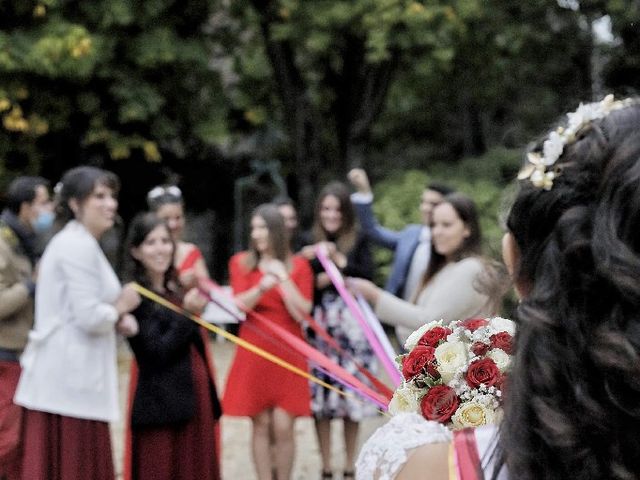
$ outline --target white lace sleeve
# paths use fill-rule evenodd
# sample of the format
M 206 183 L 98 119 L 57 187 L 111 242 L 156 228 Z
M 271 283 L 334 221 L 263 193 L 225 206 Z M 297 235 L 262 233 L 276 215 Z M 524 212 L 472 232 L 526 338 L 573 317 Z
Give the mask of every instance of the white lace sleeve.
M 404 413 L 392 417 L 390 421 L 376 430 L 372 436 L 365 442 L 359 454 L 356 464 L 356 480 L 392 480 L 401 469 L 407 460 L 410 451 L 425 444 L 449 442 L 452 438 L 451 431 L 441 424 L 436 422 L 426 421 L 421 415 L 414 413 Z

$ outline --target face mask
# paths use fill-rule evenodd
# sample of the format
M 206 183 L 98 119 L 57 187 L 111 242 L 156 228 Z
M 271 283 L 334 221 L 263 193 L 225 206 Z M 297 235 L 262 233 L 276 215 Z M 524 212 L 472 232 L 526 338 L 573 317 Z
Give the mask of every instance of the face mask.
M 32 227 L 36 233 L 44 233 L 52 227 L 54 220 L 55 216 L 52 212 L 48 211 L 44 211 L 39 213 L 38 217 L 32 222 Z

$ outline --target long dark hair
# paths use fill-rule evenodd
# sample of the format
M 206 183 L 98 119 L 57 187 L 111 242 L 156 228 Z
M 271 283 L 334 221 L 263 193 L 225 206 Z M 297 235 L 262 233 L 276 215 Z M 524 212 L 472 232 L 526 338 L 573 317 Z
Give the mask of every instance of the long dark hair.
M 464 238 L 463 242 L 458 250 L 453 256 L 453 260 L 457 261 L 470 256 L 480 255 L 481 251 L 481 244 L 482 236 L 478 218 L 477 209 L 473 200 L 464 194 L 458 193 L 452 193 L 445 196 L 439 205 L 448 204 L 452 206 L 458 216 L 469 231 L 468 237 Z M 436 251 L 432 242 L 431 251 L 431 256 L 428 267 L 424 275 L 420 286 L 416 292 L 420 292 L 425 285 L 446 265 L 446 258 L 441 254 Z
M 288 265 L 291 255 L 290 244 L 288 235 L 283 218 L 279 211 L 278 207 L 272 203 L 259 205 L 252 213 L 251 218 L 258 217 L 262 218 L 265 222 L 269 235 L 269 242 L 273 252 L 273 256 Z M 260 255 L 250 238 L 249 243 L 248 253 L 245 258 L 244 263 L 249 270 L 255 269 L 259 261 Z
M 315 242 L 330 240 L 335 242 L 339 251 L 345 254 L 349 253 L 355 245 L 357 238 L 357 225 L 355 211 L 351 202 L 348 188 L 341 182 L 335 181 L 327 184 L 320 192 L 315 206 L 314 219 L 312 230 L 313 237 Z M 342 217 L 342 224 L 340 229 L 334 234 L 330 234 L 323 229 L 320 217 L 322 203 L 327 196 L 332 196 L 336 197 L 340 205 L 340 209 Z
M 146 269 L 142 263 L 132 255 L 132 249 L 140 246 L 148 235 L 158 226 L 162 226 L 166 228 L 173 245 L 173 251 L 175 256 L 175 244 L 172 239 L 169 229 L 165 221 L 160 218 L 154 213 L 147 212 L 139 214 L 131 221 L 128 232 L 125 247 L 126 256 L 124 270 L 124 276 L 127 281 L 135 281 L 147 288 L 151 288 L 150 281 L 146 273 Z M 164 286 L 167 291 L 177 295 L 180 293 L 178 288 L 177 273 L 172 260 L 171 263 L 164 277 Z
M 640 260 L 640 107 L 637 103 L 591 122 L 578 133 L 576 142 L 567 145 L 555 166 L 561 170 L 549 191 L 534 186 L 524 179 L 506 222 L 521 254 L 515 278 L 528 292 L 518 308 L 517 352 L 506 392 L 505 418 L 501 428 L 502 455 L 512 479 L 637 479 L 640 469 Z
M 75 217 L 69 203 L 71 199 L 75 199 L 81 205 L 92 193 L 97 185 L 103 185 L 109 188 L 116 194 L 120 191 L 120 183 L 117 176 L 109 171 L 90 166 L 80 166 L 69 170 L 65 173 L 56 188 L 56 227 L 60 228 Z

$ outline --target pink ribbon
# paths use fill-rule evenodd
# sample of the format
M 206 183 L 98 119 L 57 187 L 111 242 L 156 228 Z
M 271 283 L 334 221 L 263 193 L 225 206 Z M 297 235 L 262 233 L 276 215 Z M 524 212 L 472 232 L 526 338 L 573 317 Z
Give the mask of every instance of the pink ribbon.
M 316 247 L 315 252 L 317 257 L 338 293 L 345 303 L 350 312 L 360 325 L 376 355 L 380 360 L 394 386 L 397 387 L 402 383 L 402 378 L 395 364 L 393 359 L 388 356 L 380 340 L 371 328 L 353 296 L 346 287 L 344 280 L 340 272 L 333 262 L 329 259 L 321 247 Z

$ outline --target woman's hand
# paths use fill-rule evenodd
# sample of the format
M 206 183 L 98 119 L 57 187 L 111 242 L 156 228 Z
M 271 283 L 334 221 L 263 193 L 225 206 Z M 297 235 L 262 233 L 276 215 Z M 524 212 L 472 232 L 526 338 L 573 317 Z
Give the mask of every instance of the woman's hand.
M 314 245 L 309 245 L 305 246 L 301 249 L 300 254 L 305 258 L 310 261 L 315 259 L 316 257 L 316 246 Z
M 138 334 L 139 330 L 139 326 L 136 318 L 130 313 L 126 313 L 120 317 L 116 325 L 116 331 L 125 337 L 132 337 Z
M 268 273 L 263 275 L 258 285 L 260 292 L 263 293 L 273 288 L 279 283 L 279 279 L 273 274 Z
M 191 312 L 195 313 L 199 313 L 203 311 L 209 300 L 200 292 L 198 288 L 190 288 L 185 295 L 183 301 L 183 308 Z
M 139 306 L 141 302 L 141 298 L 140 296 L 133 286 L 133 284 L 129 283 L 123 287 L 119 296 L 114 305 L 117 311 L 119 316 L 121 316 L 134 310 Z
M 332 284 L 331 280 L 329 276 L 326 272 L 320 272 L 320 273 L 316 275 L 315 284 L 316 288 L 320 290 L 325 288 Z
M 372 282 L 368 280 L 360 278 L 351 278 L 351 277 L 347 279 L 347 284 L 350 289 L 353 293 L 362 295 L 369 303 L 375 305 L 379 299 L 382 290 L 378 287 Z
M 266 265 L 265 274 L 272 275 L 276 277 L 279 282 L 287 280 L 289 276 L 287 269 L 284 263 L 277 259 L 271 259 Z
M 372 192 L 370 183 L 368 177 L 364 169 L 358 168 L 354 168 L 349 172 L 347 176 L 352 185 L 355 187 L 358 192 L 366 194 L 370 194 Z
M 186 289 L 195 288 L 198 284 L 198 278 L 194 269 L 192 268 L 179 273 L 178 278 L 179 283 Z

